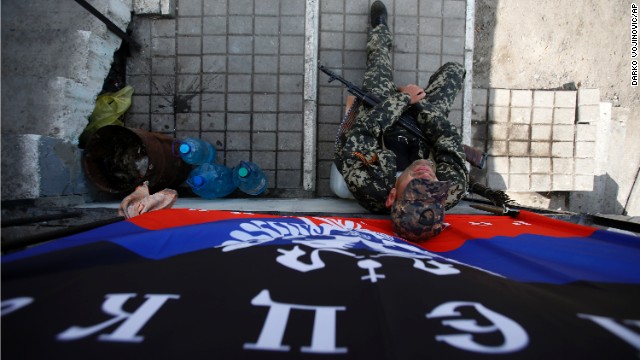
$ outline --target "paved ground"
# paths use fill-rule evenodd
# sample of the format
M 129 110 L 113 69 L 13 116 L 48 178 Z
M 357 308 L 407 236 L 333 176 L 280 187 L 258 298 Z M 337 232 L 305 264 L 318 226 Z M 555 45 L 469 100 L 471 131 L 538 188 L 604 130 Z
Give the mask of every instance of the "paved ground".
M 622 149 L 638 146 L 626 129 L 635 130 L 633 112 L 637 107 L 637 93 L 613 89 L 598 65 L 604 55 L 616 59 L 616 79 L 620 77 L 621 40 L 607 47 L 607 28 L 616 26 L 627 14 L 621 5 L 603 12 L 602 24 L 588 14 L 602 7 L 592 1 L 580 8 L 548 1 L 534 7 L 520 26 L 514 13 L 520 10 L 515 4 L 497 1 L 431 0 L 388 0 L 389 24 L 394 34 L 393 64 L 396 82 L 426 84 L 427 78 L 443 63 L 457 60 L 473 72 L 448 119 L 458 126 L 466 143 L 485 148 L 493 157 L 490 170 L 477 176 L 491 185 L 514 191 L 534 191 L 530 205 L 588 212 L 622 213 L 635 205 L 632 197 L 640 157 L 631 159 L 631 167 L 614 160 L 624 155 Z M 270 197 L 317 197 L 334 196 L 328 186 L 335 134 L 344 111 L 346 91 L 336 82 L 328 85 L 326 75 L 314 72 L 317 61 L 359 85 L 365 69 L 369 0 L 345 1 L 337 0 L 243 0 L 231 1 L 177 0 L 175 18 L 134 17 L 131 31 L 144 48 L 128 58 L 127 82 L 135 88 L 134 103 L 127 116 L 126 125 L 168 134 L 179 139 L 191 136 L 209 140 L 218 150 L 217 161 L 233 168 L 240 160 L 252 160 L 261 166 L 269 176 Z M 597 121 L 587 121 L 576 89 L 600 92 L 602 100 L 613 104 L 613 119 L 610 123 L 610 146 L 602 150 L 610 155 L 597 159 Z M 513 98 L 505 100 L 491 97 L 495 88 L 512 90 Z M 550 95 L 547 90 L 563 90 L 550 97 L 550 105 L 541 105 L 537 95 Z M 587 108 L 598 115 L 598 99 Z M 597 51 L 588 46 L 592 38 L 602 50 Z M 595 167 L 599 160 L 609 165 L 607 169 Z M 575 40 L 570 34 L 577 29 Z
M 332 196 L 328 182 L 335 134 L 344 110 L 345 93 L 338 84 L 327 85 L 325 75 L 305 76 L 305 72 L 316 66 L 305 59 L 315 59 L 357 84 L 361 84 L 366 62 L 365 45 L 369 19 L 369 1 L 315 0 L 240 0 L 228 1 L 176 0 L 177 10 L 174 19 L 133 18 L 132 32 L 144 48 L 129 59 L 127 71 L 129 83 L 137 90 L 125 125 L 168 134 L 180 138 L 191 136 L 209 140 L 218 150 L 217 161 L 233 167 L 241 160 L 253 160 L 265 170 L 269 178 L 270 196 L 283 197 Z M 440 65 L 449 61 L 465 62 L 465 24 L 466 2 L 458 0 L 397 0 L 385 2 L 390 12 L 389 24 L 395 35 L 394 66 L 397 82 L 426 84 L 428 78 Z M 463 96 L 459 96 L 450 117 L 452 122 L 462 126 Z M 310 120 L 304 109 L 317 110 L 317 119 Z M 316 20 L 317 31 L 308 19 Z

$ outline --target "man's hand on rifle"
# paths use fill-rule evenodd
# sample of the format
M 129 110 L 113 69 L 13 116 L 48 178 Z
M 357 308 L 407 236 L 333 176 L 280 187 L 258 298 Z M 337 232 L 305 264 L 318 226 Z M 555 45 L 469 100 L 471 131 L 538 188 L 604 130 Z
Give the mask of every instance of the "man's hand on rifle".
M 410 99 L 410 104 L 412 105 L 423 99 L 426 95 L 424 89 L 414 84 L 409 84 L 404 86 L 398 87 L 398 91 L 408 94 L 411 98 Z

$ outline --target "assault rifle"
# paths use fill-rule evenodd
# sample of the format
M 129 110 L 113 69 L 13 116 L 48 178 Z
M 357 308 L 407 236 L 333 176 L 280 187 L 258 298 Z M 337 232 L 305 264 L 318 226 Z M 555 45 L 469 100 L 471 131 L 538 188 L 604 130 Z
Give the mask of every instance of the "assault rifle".
M 347 91 L 361 101 L 367 106 L 373 107 L 382 101 L 375 95 L 367 92 L 335 73 L 328 69 L 324 66 L 319 64 L 318 66 L 320 70 L 329 76 L 328 83 L 337 80 L 347 87 Z M 480 169 L 484 168 L 487 156 L 487 154 L 480 150 L 463 144 L 466 159 L 470 164 Z M 416 119 L 406 112 L 400 116 L 398 123 L 410 132 L 421 139 L 427 141 L 426 137 L 418 125 Z

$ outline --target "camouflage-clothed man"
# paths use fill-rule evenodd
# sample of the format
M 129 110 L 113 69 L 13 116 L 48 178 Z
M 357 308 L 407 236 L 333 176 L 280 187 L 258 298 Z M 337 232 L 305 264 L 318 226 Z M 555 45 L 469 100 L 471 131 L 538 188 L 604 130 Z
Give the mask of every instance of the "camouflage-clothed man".
M 374 107 L 358 106 L 355 121 L 348 131 L 339 139 L 335 160 L 336 166 L 343 176 L 351 192 L 361 205 L 370 211 L 378 213 L 391 211 L 397 229 L 401 217 L 409 228 L 412 223 L 419 224 L 411 229 L 416 235 L 414 240 L 425 239 L 440 232 L 445 208 L 449 209 L 458 203 L 467 191 L 468 175 L 461 137 L 454 126 L 447 121 L 451 105 L 462 86 L 465 72 L 461 65 L 453 63 L 444 64 L 430 79 L 426 90 L 412 84 L 399 88 L 393 83 L 390 54 L 392 45 L 392 37 L 386 23 L 386 8 L 377 0 L 372 6 L 372 27 L 367 44 L 367 67 L 363 86 L 365 90 L 378 96 L 383 101 Z M 435 220 L 413 219 L 408 214 L 412 212 L 422 216 L 425 205 L 409 211 L 396 200 L 415 200 L 420 197 L 426 206 L 436 210 Z M 427 140 L 422 141 L 397 123 L 399 118 L 405 110 L 415 116 Z M 404 197 L 407 184 L 412 184 L 411 195 Z M 440 184 L 436 186 L 428 182 L 448 182 L 448 190 Z M 427 196 L 420 196 L 416 186 L 420 187 Z M 376 24 L 380 12 L 385 16 Z M 416 178 L 427 179 L 419 184 Z

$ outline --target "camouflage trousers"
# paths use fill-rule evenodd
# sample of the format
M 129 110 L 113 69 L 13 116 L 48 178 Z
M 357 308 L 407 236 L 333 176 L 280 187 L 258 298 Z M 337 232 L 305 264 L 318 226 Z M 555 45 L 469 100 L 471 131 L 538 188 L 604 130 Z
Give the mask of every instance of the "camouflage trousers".
M 425 89 L 426 97 L 410 110 L 417 118 L 420 126 L 429 142 L 435 142 L 434 134 L 438 134 L 443 130 L 449 132 L 458 130 L 455 126 L 449 123 L 447 119 L 453 103 L 463 84 L 465 73 L 463 66 L 457 63 L 449 62 L 440 67 L 429 79 L 428 84 Z M 367 46 L 367 67 L 364 77 L 363 86 L 365 90 L 374 94 L 381 98 L 386 98 L 397 91 L 397 86 L 393 81 L 393 71 L 391 61 L 392 36 L 387 26 L 381 25 L 370 30 Z M 371 120 L 366 117 L 362 120 Z M 396 130 L 401 132 L 406 129 Z M 400 124 L 395 126 L 401 128 Z

